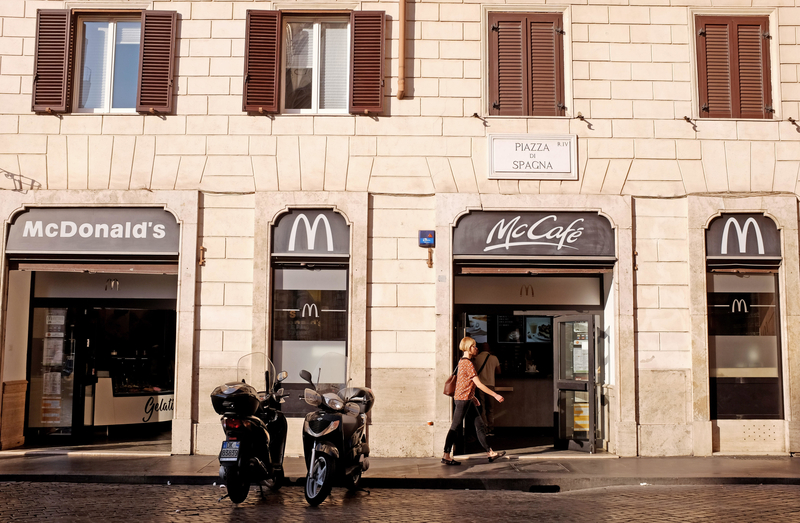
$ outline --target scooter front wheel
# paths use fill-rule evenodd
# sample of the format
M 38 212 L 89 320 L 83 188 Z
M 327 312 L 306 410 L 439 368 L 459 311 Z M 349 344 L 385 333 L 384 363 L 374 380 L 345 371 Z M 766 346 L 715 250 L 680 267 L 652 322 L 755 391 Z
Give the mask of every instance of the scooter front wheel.
M 249 481 L 243 478 L 241 471 L 238 467 L 221 467 L 220 476 L 221 481 L 225 484 L 229 497 L 233 503 L 238 504 L 243 502 L 248 496 L 250 485 Z
M 330 494 L 334 475 L 334 462 L 332 457 L 324 453 L 318 453 L 310 464 L 309 470 L 306 477 L 305 490 L 305 497 L 307 502 L 312 506 L 318 506 Z

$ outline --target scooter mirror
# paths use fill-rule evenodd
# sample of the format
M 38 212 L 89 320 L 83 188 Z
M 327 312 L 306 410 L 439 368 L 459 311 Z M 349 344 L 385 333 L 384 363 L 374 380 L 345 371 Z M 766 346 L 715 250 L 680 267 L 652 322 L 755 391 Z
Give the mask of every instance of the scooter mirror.
M 356 416 L 360 413 L 360 409 L 358 405 L 352 402 L 347 402 L 345 406 L 346 413 L 352 416 Z
M 282 396 L 284 394 L 284 390 L 282 387 L 275 392 L 276 397 L 277 396 Z
M 309 371 L 305 370 L 301 370 L 300 373 L 300 377 L 304 380 L 311 384 L 313 387 L 312 377 L 311 373 Z
M 284 380 L 288 377 L 288 372 L 286 371 L 282 371 L 282 372 L 278 374 L 277 380 L 278 382 L 282 382 Z

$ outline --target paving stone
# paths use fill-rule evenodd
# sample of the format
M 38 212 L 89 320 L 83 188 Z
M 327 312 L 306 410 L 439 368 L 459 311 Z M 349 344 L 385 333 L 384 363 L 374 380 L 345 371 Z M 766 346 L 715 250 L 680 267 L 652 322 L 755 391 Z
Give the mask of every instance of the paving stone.
M 254 486 L 246 501 L 236 507 L 228 500 L 217 501 L 226 490 L 218 486 L 6 482 L 0 484 L 0 522 L 54 521 L 75 523 L 105 521 L 216 522 L 311 521 L 383 522 L 520 521 L 674 521 L 678 522 L 781 521 L 796 521 L 800 519 L 800 486 L 789 485 L 637 486 L 600 488 L 551 494 L 504 491 L 374 489 L 349 494 L 343 489 L 335 489 L 330 497 L 318 508 L 308 507 L 300 487 L 285 487 L 277 493 L 268 492 L 263 500 Z

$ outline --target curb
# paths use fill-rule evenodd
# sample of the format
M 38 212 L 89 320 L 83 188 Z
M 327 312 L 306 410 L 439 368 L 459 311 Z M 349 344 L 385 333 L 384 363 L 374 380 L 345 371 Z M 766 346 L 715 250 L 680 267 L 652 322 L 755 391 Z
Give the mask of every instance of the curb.
M 607 487 L 632 486 L 749 485 L 800 485 L 800 478 L 792 477 L 728 477 L 707 476 L 703 477 L 590 477 L 567 478 L 563 477 L 491 478 L 393 478 L 363 477 L 363 488 L 392 489 L 469 490 L 508 490 L 538 493 L 555 493 Z M 71 474 L 67 475 L 45 474 L 1 474 L 0 482 L 50 482 L 119 484 L 188 485 L 212 485 L 220 481 L 218 476 L 179 475 L 149 475 L 131 476 L 100 474 Z M 300 487 L 303 483 L 304 477 L 287 477 L 286 487 Z

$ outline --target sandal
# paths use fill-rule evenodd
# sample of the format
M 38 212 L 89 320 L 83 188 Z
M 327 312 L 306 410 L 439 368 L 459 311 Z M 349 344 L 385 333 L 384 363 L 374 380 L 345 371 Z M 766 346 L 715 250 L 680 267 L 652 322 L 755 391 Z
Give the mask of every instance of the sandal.
M 488 461 L 491 463 L 500 458 L 501 458 L 506 455 L 506 451 L 503 450 L 498 452 L 493 456 L 488 456 Z
M 444 458 L 442 458 L 440 463 L 451 466 L 456 466 L 461 465 L 461 462 L 459 462 L 453 459 L 448 460 Z

